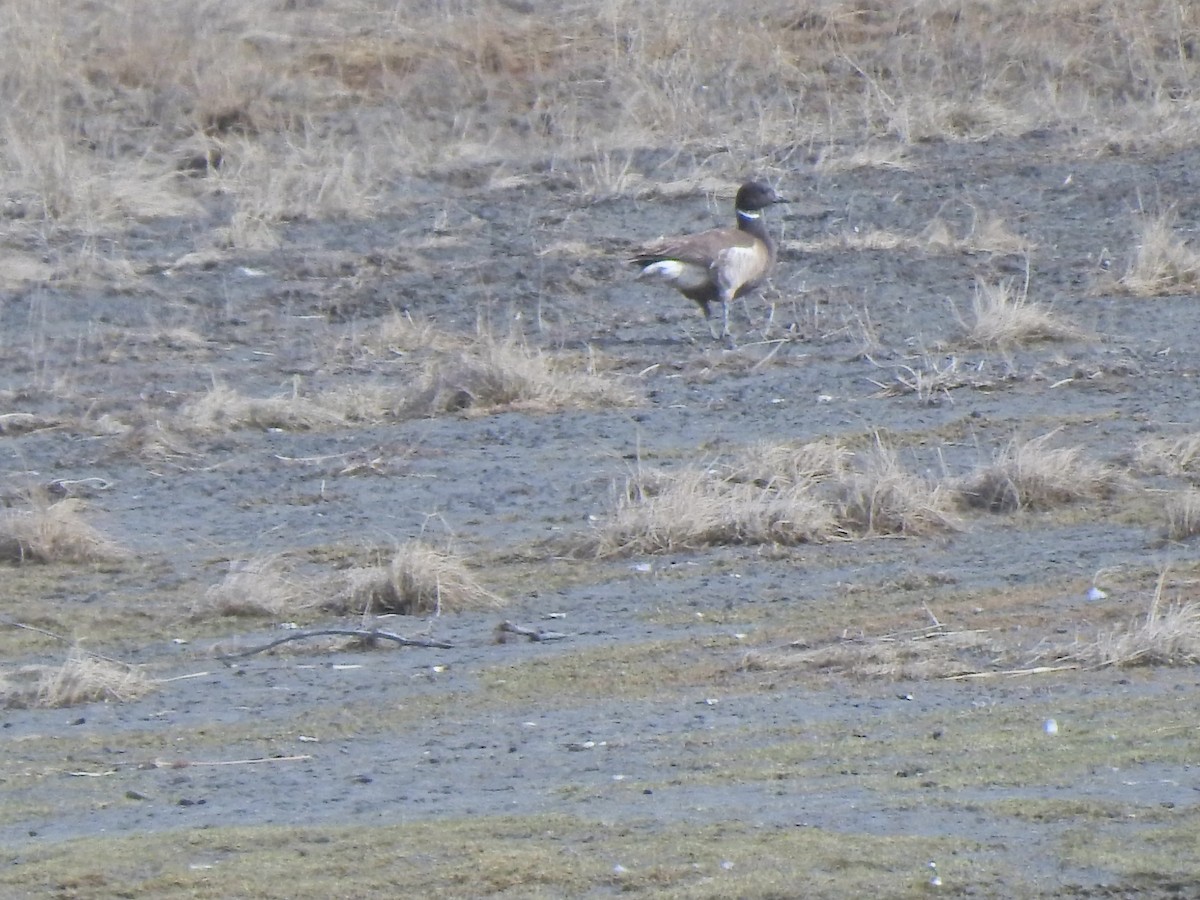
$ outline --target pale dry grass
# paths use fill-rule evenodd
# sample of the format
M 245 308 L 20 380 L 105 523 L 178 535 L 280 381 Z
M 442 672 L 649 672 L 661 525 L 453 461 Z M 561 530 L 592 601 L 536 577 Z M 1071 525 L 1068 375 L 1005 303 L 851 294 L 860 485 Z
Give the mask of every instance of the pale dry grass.
M 582 540 L 580 548 L 601 557 L 645 553 L 669 553 L 727 544 L 773 544 L 790 545 L 823 540 L 835 534 L 835 523 L 829 506 L 813 494 L 810 484 L 798 483 L 782 486 L 761 486 L 731 479 L 713 470 L 690 468 L 674 473 L 656 473 L 639 469 L 626 482 L 609 515 L 599 522 L 593 533 Z
M 919 245 L 929 252 L 989 253 L 998 255 L 1027 256 L 1037 247 L 1035 243 L 1012 230 L 1004 220 L 996 216 L 976 211 L 970 225 L 961 236 L 956 235 L 950 225 L 940 218 L 933 219 L 921 233 Z
M 305 431 L 336 427 L 345 423 L 346 419 L 342 412 L 335 406 L 301 396 L 295 389 L 290 396 L 263 398 L 248 397 L 234 389 L 222 384 L 216 384 L 206 393 L 183 404 L 175 416 L 176 427 L 185 432 L 210 434 L 245 428 L 276 429 L 287 431 Z
M 981 363 L 974 366 L 966 364 L 956 354 L 938 358 L 928 353 L 913 359 L 913 365 L 905 363 L 884 365 L 876 362 L 868 353 L 866 359 L 878 368 L 890 372 L 892 376 L 892 381 L 869 380 L 880 388 L 883 396 L 915 395 L 920 404 L 931 406 L 951 397 L 951 392 L 960 388 L 985 389 L 994 386 L 996 379 L 985 374 Z
M 800 444 L 757 443 L 742 451 L 730 465 L 729 478 L 734 481 L 750 482 L 761 487 L 783 488 L 813 483 L 843 475 L 854 454 L 837 440 L 824 439 Z
M 1078 642 L 1063 651 L 1064 658 L 1092 667 L 1126 667 L 1155 665 L 1178 666 L 1193 666 L 1200 662 L 1200 605 L 1193 601 L 1163 602 L 1165 572 L 1158 582 L 1146 613 L 1128 624 L 1100 634 L 1091 642 Z
M 1028 255 L 1036 246 L 1033 242 L 1010 230 L 1006 223 L 993 216 L 977 216 L 961 236 L 942 218 L 935 218 L 917 234 L 904 234 L 890 230 L 856 226 L 840 233 L 812 240 L 789 240 L 783 242 L 783 248 L 797 252 L 822 252 L 839 249 L 861 251 L 896 250 L 939 254 L 962 253 L 989 253 L 999 255 Z
M 636 396 L 613 378 L 562 362 L 553 356 L 515 343 L 481 339 L 468 350 L 436 357 L 428 367 L 408 406 L 409 414 L 430 415 L 460 411 L 487 413 L 500 409 L 518 409 L 534 411 L 549 411 L 572 408 L 626 406 L 636 403 Z
M 212 617 L 266 617 L 278 620 L 290 618 L 312 611 L 320 605 L 322 596 L 316 583 L 310 578 L 300 577 L 289 571 L 283 561 L 277 555 L 249 560 L 231 562 L 229 571 L 220 582 L 209 587 L 201 598 L 192 605 L 191 614 L 193 618 L 202 619 Z
M 951 494 L 937 484 L 903 470 L 894 452 L 881 446 L 855 455 L 834 441 L 819 441 L 801 445 L 754 445 L 727 463 L 669 471 L 638 468 L 618 491 L 609 513 L 599 519 L 592 533 L 580 539 L 572 549 L 603 556 L 643 553 L 673 553 L 720 545 L 793 545 L 846 537 L 926 533 L 958 527 Z
M 910 156 L 908 147 L 901 143 L 871 143 L 865 146 L 853 148 L 831 147 L 822 151 L 815 165 L 816 170 L 823 175 L 829 175 L 866 169 L 879 169 L 901 171 L 908 171 L 914 168 L 914 164 Z
M 379 167 L 372 164 L 373 147 L 360 141 L 302 132 L 302 145 L 292 140 L 268 147 L 260 140 L 241 139 L 225 153 L 225 162 L 214 179 L 215 187 L 234 197 L 235 206 L 221 242 L 234 247 L 256 249 L 279 247 L 280 239 L 275 227 L 288 222 L 370 217 L 377 209 L 380 190 Z
M 1042 341 L 1068 341 L 1081 339 L 1085 335 L 1083 331 L 1039 303 L 1029 299 L 1027 283 L 1016 289 L 1010 280 L 995 284 L 977 282 L 973 299 L 971 318 L 966 320 L 958 316 L 963 338 L 971 345 L 987 348 L 1009 348 Z
M 1010 512 L 1020 509 L 1043 510 L 1085 499 L 1109 496 L 1122 487 L 1123 479 L 1116 469 L 1088 457 L 1083 447 L 1050 447 L 1058 434 L 1056 430 L 1039 437 L 1026 440 L 1012 439 L 997 452 L 992 462 L 957 481 L 956 490 L 962 502 L 968 506 L 999 512 Z
M 1159 215 L 1143 217 L 1139 222 L 1136 250 L 1127 270 L 1118 283 L 1119 287 L 1132 294 L 1144 297 L 1192 293 L 1200 289 L 1200 253 L 1181 239 L 1175 232 L 1176 217 L 1173 211 Z
M 95 702 L 128 702 L 147 695 L 156 689 L 156 684 L 138 668 L 100 657 L 75 648 L 60 666 L 28 666 L 0 672 L 0 706 L 7 708 L 60 708 Z
M 84 515 L 85 506 L 81 500 L 70 498 L 53 502 L 41 493 L 33 492 L 22 506 L 0 510 L 0 559 L 10 562 L 73 563 L 118 561 L 128 557 L 128 551 L 87 522 Z
M 627 195 L 642 189 L 641 148 L 670 146 L 685 152 L 722 147 L 704 156 L 709 175 L 741 176 L 749 162 L 783 171 L 776 151 L 801 144 L 863 147 L 825 162 L 828 171 L 904 164 L 903 145 L 927 139 L 975 140 L 1039 128 L 1075 129 L 1074 143 L 1142 149 L 1190 145 L 1200 132 L 1197 55 L 1192 50 L 1200 19 L 1195 5 L 1165 0 L 1065 0 L 1057 5 L 920 0 L 892 10 L 870 0 L 818 0 L 799 9 L 787 0 L 766 0 L 750 17 L 736 0 L 662 0 L 651 15 L 625 0 L 551 6 L 531 16 L 517 4 L 408 3 L 379 14 L 351 0 L 285 9 L 272 0 L 229 5 L 146 0 L 55 6 L 31 0 L 13 0 L 0 30 L 0 80 L 5 86 L 6 112 L 0 116 L 0 154 L 12 200 L 33 220 L 85 225 L 183 213 L 218 190 L 231 201 L 223 238 L 240 246 L 275 245 L 281 224 L 297 217 L 364 216 L 408 202 L 392 186 L 433 171 L 452 175 L 547 158 L 556 173 L 567 172 L 588 196 Z M 177 171 L 186 160 L 221 153 L 222 165 L 189 179 Z
M 1134 464 L 1141 471 L 1146 473 L 1190 477 L 1200 473 L 1200 433 L 1192 433 L 1174 438 L 1153 438 L 1140 442 L 1136 447 L 1134 453 Z
M 904 469 L 895 450 L 877 442 L 871 449 L 858 456 L 855 469 L 839 479 L 839 499 L 837 515 L 840 524 L 850 532 L 865 535 L 917 535 L 960 528 L 961 524 L 953 509 L 954 501 L 953 492 L 945 489 L 942 484 Z
M 1200 534 L 1200 491 L 1192 487 L 1171 495 L 1165 506 L 1166 525 L 1165 534 L 1168 540 L 1182 541 Z
M 448 613 L 501 608 L 507 601 L 481 585 L 462 559 L 451 553 L 437 549 L 420 540 L 401 544 L 386 564 L 352 569 L 339 578 L 341 585 L 333 590 L 333 599 L 329 605 L 336 610 L 364 614 L 437 615 Z
M 978 671 L 982 666 L 992 664 L 1004 655 L 1004 648 L 994 637 L 983 631 L 947 631 L 939 628 L 878 637 L 849 638 L 815 647 L 789 647 L 776 650 L 751 650 L 741 660 L 742 670 L 772 672 L 798 671 L 855 678 L 920 679 L 946 678 Z

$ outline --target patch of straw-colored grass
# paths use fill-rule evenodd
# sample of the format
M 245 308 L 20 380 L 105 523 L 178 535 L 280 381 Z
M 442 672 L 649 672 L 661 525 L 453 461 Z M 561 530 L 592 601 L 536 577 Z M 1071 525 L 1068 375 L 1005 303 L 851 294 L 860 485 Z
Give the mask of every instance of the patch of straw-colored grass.
M 52 503 L 41 494 L 34 494 L 24 506 L 0 510 L 0 559 L 10 562 L 70 563 L 116 561 L 128 557 L 127 551 L 87 522 L 83 515 L 84 503 L 72 497 Z
M 1166 505 L 1165 510 L 1166 519 L 1165 534 L 1168 540 L 1179 541 L 1193 537 L 1200 533 L 1200 490 L 1190 487 L 1171 496 Z
M 220 582 L 209 587 L 191 610 L 192 618 L 223 617 L 268 617 L 274 619 L 285 619 L 311 611 L 320 605 L 321 598 L 312 579 L 299 578 L 289 573 L 278 556 L 231 563 L 230 570 Z
M 1178 476 L 1183 475 L 1189 476 L 1200 473 L 1200 433 L 1193 433 L 1174 438 L 1152 438 L 1139 443 L 1134 451 L 1134 463 L 1139 470 L 1147 473 Z
M 866 637 L 841 640 L 821 646 L 750 651 L 742 658 L 741 667 L 748 671 L 800 671 L 857 678 L 917 679 L 944 678 L 976 671 L 1003 653 L 1003 649 L 988 633 L 974 630 L 954 632 L 931 628 L 916 632 L 871 638 Z
M 1064 320 L 1042 305 L 1029 299 L 1027 284 L 1016 290 L 1010 280 L 996 284 L 977 283 L 972 303 L 972 318 L 967 322 L 960 317 L 959 321 L 963 336 L 969 344 L 987 348 L 1004 348 L 1042 341 L 1065 341 L 1078 339 L 1084 335 L 1079 328 Z
M 500 608 L 506 600 L 482 586 L 461 559 L 450 553 L 438 550 L 422 542 L 414 541 L 400 545 L 386 564 L 347 570 L 341 590 L 336 592 L 333 606 L 343 611 L 367 614 L 438 615 L 443 613 Z
M 1164 574 L 1160 578 L 1146 614 L 1129 623 L 1098 635 L 1095 641 L 1073 645 L 1065 657 L 1088 666 L 1100 667 L 1113 666 L 1124 667 L 1158 665 L 1192 666 L 1200 662 L 1200 603 L 1179 601 L 1163 603 Z
M 345 423 L 345 418 L 339 410 L 301 396 L 295 390 L 291 396 L 267 398 L 250 398 L 227 386 L 216 384 L 207 393 L 184 404 L 177 413 L 176 420 L 178 427 L 188 432 L 217 433 L 246 428 L 277 429 L 284 431 L 305 431 L 336 427 Z
M 1159 215 L 1143 217 L 1138 224 L 1137 246 L 1128 269 L 1117 285 L 1132 294 L 1143 297 L 1190 293 L 1200 290 L 1200 253 L 1179 238 L 1175 232 L 1176 217 L 1173 211 Z
M 921 534 L 957 528 L 961 525 L 953 511 L 952 492 L 945 490 L 941 484 L 910 472 L 903 467 L 895 451 L 881 444 L 877 444 L 865 453 L 855 469 L 839 479 L 840 497 L 837 514 L 838 521 L 850 532 L 866 535 L 895 534 Z
M 898 171 L 907 171 L 915 168 L 906 145 L 898 143 L 872 143 L 865 146 L 852 148 L 831 147 L 821 152 L 815 167 L 818 172 L 826 176 L 865 169 L 878 169 Z
M 0 705 L 6 708 L 61 708 L 93 702 L 125 702 L 138 699 L 156 689 L 155 683 L 137 668 L 90 654 L 77 648 L 72 650 L 61 666 L 28 666 L 13 670 L 0 671 Z
M 730 480 L 753 483 L 761 487 L 772 487 L 778 489 L 825 480 L 842 475 L 853 455 L 851 451 L 835 440 L 819 440 L 798 445 L 771 443 L 755 444 L 740 453 L 730 466 Z
M 585 542 L 586 549 L 601 557 L 640 553 L 669 553 L 727 544 L 796 544 L 828 539 L 836 527 L 829 506 L 813 494 L 809 483 L 774 486 L 737 481 L 711 470 L 690 468 L 674 473 L 652 473 L 640 470 L 629 478 L 612 511 Z
M 1058 448 L 1049 446 L 1058 434 L 1056 430 L 1045 435 L 1027 440 L 1012 439 L 997 452 L 993 461 L 959 480 L 956 485 L 957 496 L 967 506 L 998 512 L 1011 512 L 1019 509 L 1044 510 L 1087 498 L 1109 496 L 1121 487 L 1122 479 L 1115 469 L 1088 457 L 1082 447 Z
M 613 378 L 567 365 L 551 356 L 510 342 L 498 342 L 484 339 L 468 351 L 437 358 L 430 365 L 409 406 L 410 413 L 430 415 L 459 411 L 487 413 L 502 409 L 545 411 L 585 407 L 626 406 L 635 402 L 634 395 Z

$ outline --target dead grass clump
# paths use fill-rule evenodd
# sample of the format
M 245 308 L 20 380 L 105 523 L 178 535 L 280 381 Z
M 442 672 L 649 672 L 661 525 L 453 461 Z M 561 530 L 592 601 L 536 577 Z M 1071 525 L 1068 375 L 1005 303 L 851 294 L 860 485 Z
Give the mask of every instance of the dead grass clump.
M 960 480 L 957 485 L 957 494 L 964 505 L 996 512 L 1011 512 L 1019 509 L 1044 510 L 1086 498 L 1109 496 L 1121 487 L 1121 477 L 1115 469 L 1087 457 L 1082 447 L 1052 448 L 1048 446 L 1057 434 L 1056 430 L 1042 436 L 1024 441 L 1012 439 L 998 452 L 993 462 Z
M 214 385 L 206 394 L 183 405 L 176 416 L 178 427 L 189 432 L 218 433 L 243 428 L 277 429 L 285 431 L 304 431 L 334 427 L 344 424 L 345 418 L 339 411 L 300 396 L 294 391 L 291 397 L 261 398 L 250 398 L 233 389 L 223 385 Z
M 342 356 L 385 359 L 430 352 L 442 353 L 460 351 L 470 343 L 469 339 L 440 330 L 431 322 L 415 319 L 408 313 L 394 312 L 389 315 L 374 321 L 342 342 L 336 350 Z
M 1194 475 L 1200 472 L 1200 432 L 1174 438 L 1154 438 L 1142 442 L 1135 448 L 1134 462 L 1138 469 L 1146 473 L 1178 476 L 1183 475 Z
M 840 499 L 837 515 L 839 522 L 849 531 L 865 535 L 894 534 L 923 534 L 960 527 L 952 508 L 952 495 L 939 484 L 905 470 L 894 450 L 878 443 L 866 455 L 859 469 L 849 473 L 839 480 Z
M 44 496 L 39 494 L 31 497 L 26 507 L 0 510 L 0 559 L 13 563 L 36 562 L 44 563 L 61 562 L 73 563 L 114 561 L 127 558 L 128 552 L 84 520 L 82 500 L 71 498 L 52 503 Z
M 826 176 L 846 172 L 851 172 L 866 169 L 879 169 L 899 171 L 908 171 L 915 167 L 905 144 L 898 143 L 872 143 L 865 146 L 850 149 L 833 147 L 827 148 L 821 152 L 815 167 L 818 172 Z
M 1131 294 L 1144 297 L 1194 292 L 1200 285 L 1200 254 L 1175 235 L 1175 213 L 1169 212 L 1158 216 L 1143 218 L 1139 224 L 1139 239 L 1133 259 L 1124 275 L 1117 284 Z
M 935 628 L 918 632 L 871 638 L 844 639 L 830 644 L 809 648 L 749 651 L 743 658 L 741 666 L 746 671 L 802 671 L 859 678 L 920 679 L 943 678 L 979 671 L 981 667 L 993 665 L 997 656 L 1003 654 L 1003 648 L 983 631 L 949 632 Z
M 868 362 L 891 373 L 892 381 L 888 382 L 871 379 L 881 390 L 883 396 L 915 395 L 920 405 L 933 406 L 941 402 L 943 398 L 950 398 L 951 392 L 960 388 L 987 389 L 995 385 L 995 379 L 985 374 L 983 365 L 965 365 L 957 355 L 941 358 L 924 353 L 919 359 L 913 358 L 913 365 L 901 364 L 883 365 L 875 362 L 870 355 L 865 355 Z
M 484 413 L 502 409 L 549 411 L 568 408 L 631 405 L 635 399 L 631 393 L 609 378 L 587 371 L 566 370 L 560 362 L 544 354 L 515 344 L 482 340 L 477 346 L 450 359 L 436 358 L 409 406 L 411 413 L 428 415 L 465 410 Z
M 1188 539 L 1200 533 L 1200 492 L 1194 488 L 1189 488 L 1172 496 L 1166 506 L 1166 523 L 1165 532 L 1168 540 L 1178 541 Z
M 824 480 L 843 475 L 852 452 L 835 440 L 819 440 L 798 445 L 761 443 L 752 446 L 739 455 L 731 466 L 730 479 L 778 489 Z
M 366 614 L 439 615 L 444 612 L 461 612 L 470 610 L 499 608 L 505 604 L 504 599 L 482 587 L 460 559 L 448 553 L 437 550 L 424 543 L 414 541 L 399 546 L 387 564 L 349 570 L 346 583 L 334 605 L 341 610 Z
M 1200 662 L 1200 604 L 1189 602 L 1162 603 L 1164 576 L 1160 577 L 1147 613 L 1126 626 L 1101 634 L 1093 642 L 1071 647 L 1066 658 L 1094 667 L 1116 666 L 1125 667 L 1155 665 L 1194 665 Z
M 230 563 L 230 570 L 220 582 L 208 588 L 202 598 L 194 604 L 191 612 L 192 618 L 201 619 L 212 616 L 231 617 L 269 617 L 275 619 L 285 619 L 319 607 L 320 599 L 311 581 L 292 576 L 277 556 Z
M 1062 320 L 1040 304 L 1029 300 L 1027 283 L 1019 290 L 1014 290 L 1011 280 L 997 284 L 977 283 L 972 304 L 973 319 L 969 322 L 959 319 L 964 338 L 972 345 L 989 348 L 998 347 L 1002 348 L 1042 341 L 1059 341 L 1074 340 L 1083 336 L 1083 332 L 1072 324 Z
M 0 673 L 0 705 L 6 708 L 59 708 L 94 702 L 123 702 L 135 700 L 155 690 L 155 684 L 140 669 L 90 654 L 75 647 L 61 666 L 29 666 Z
M 690 468 L 674 474 L 639 472 L 629 479 L 612 512 L 585 543 L 586 549 L 600 557 L 640 553 L 668 553 L 726 544 L 796 544 L 824 540 L 834 533 L 835 525 L 829 506 L 812 493 L 810 485 L 800 483 L 784 486 L 760 486 L 723 477 L 711 470 Z

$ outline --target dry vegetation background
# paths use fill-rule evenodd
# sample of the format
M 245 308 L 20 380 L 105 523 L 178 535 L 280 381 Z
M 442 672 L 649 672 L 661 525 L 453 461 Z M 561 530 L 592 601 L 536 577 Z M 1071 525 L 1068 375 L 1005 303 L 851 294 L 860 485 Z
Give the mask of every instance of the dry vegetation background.
M 318 780 L 401 743 L 437 748 L 430 722 L 482 728 L 541 715 L 629 721 L 612 748 L 671 765 L 641 772 L 643 794 L 715 790 L 699 837 L 628 802 L 590 832 L 588 773 L 546 759 L 553 819 L 539 805 L 490 820 L 463 788 L 428 833 L 347 830 L 327 840 L 383 861 L 355 884 L 372 897 L 403 880 L 424 896 L 556 896 L 608 891 L 663 896 L 789 896 L 800 876 L 817 896 L 922 894 L 939 875 L 911 862 L 938 853 L 951 890 L 1001 896 L 1196 891 L 1196 799 L 1182 788 L 1198 734 L 1181 716 L 1200 656 L 1200 449 L 1197 342 L 1200 5 L 1162 0 L 964 0 L 359 2 L 330 0 L 11 2 L 0 17 L 0 436 L 8 448 L 1 514 L 3 702 L 16 717 L 0 829 L 20 845 L 4 884 L 24 896 L 327 896 L 340 885 L 318 853 L 298 863 L 288 847 L 322 836 L 262 828 L 238 854 L 187 828 L 193 820 L 142 817 L 140 772 L 196 747 L 266 760 L 319 759 Z M 708 345 L 687 301 L 630 284 L 620 260 L 638 240 L 724 220 L 733 188 L 752 173 L 792 194 L 776 283 L 736 310 L 746 339 L 735 354 Z M 392 663 L 365 708 L 315 681 L 257 721 L 232 722 L 240 674 L 202 683 L 185 676 L 279 624 L 395 629 L 468 648 L 450 664 Z M 842 806 L 896 774 L 901 751 L 924 759 L 921 788 L 971 792 L 972 801 L 906 794 L 896 809 L 932 808 L 914 844 L 847 814 L 796 838 L 719 816 L 761 783 Z M 633 722 L 602 703 L 663 701 L 666 712 L 720 693 L 755 711 L 719 740 L 654 709 Z M 896 738 L 858 749 L 873 719 L 854 710 L 895 696 L 897 682 L 939 699 Z M 293 678 L 314 660 L 379 658 L 342 639 L 308 642 L 250 662 Z M 1043 710 L 1078 708 L 1080 725 L 1054 764 L 1022 730 Z M 813 693 L 845 719 L 796 732 L 769 723 L 814 712 L 774 706 Z M 506 616 L 537 623 L 554 611 L 554 641 L 491 643 Z M 200 711 L 169 736 L 135 711 L 144 697 Z M 1098 799 L 1085 783 L 1140 764 L 1148 787 Z M 217 874 L 183 875 L 165 848 L 182 832 Z M 82 843 L 94 815 L 112 835 L 154 830 L 163 844 Z M 1039 869 L 1005 842 L 1037 825 L 1048 855 Z M 245 780 L 234 790 L 277 802 L 311 787 Z M 347 738 L 347 761 L 296 740 L 321 728 Z M 65 705 L 110 727 L 53 737 Z M 605 847 L 565 861 L 531 834 Z M 429 867 L 394 858 L 373 840 L 421 844 Z M 395 708 L 415 665 L 432 693 Z M 946 823 L 979 812 L 968 848 Z M 705 870 L 712 846 L 744 863 Z M 984 701 L 975 686 L 1028 679 Z M 107 762 L 112 746 L 154 765 Z M 72 792 L 84 769 L 103 787 Z M 794 755 L 818 742 L 822 766 Z M 281 895 L 276 864 L 295 878 Z

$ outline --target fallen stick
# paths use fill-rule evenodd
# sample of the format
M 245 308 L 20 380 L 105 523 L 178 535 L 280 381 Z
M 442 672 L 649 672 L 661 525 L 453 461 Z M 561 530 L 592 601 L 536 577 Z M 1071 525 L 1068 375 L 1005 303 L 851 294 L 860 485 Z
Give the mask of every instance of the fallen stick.
M 272 641 L 266 644 L 236 653 L 216 655 L 218 659 L 225 660 L 237 659 L 263 652 L 290 641 L 306 639 L 321 636 L 339 636 L 356 637 L 370 643 L 380 638 L 392 641 L 403 646 L 414 646 L 430 648 L 449 649 L 453 646 L 445 642 L 428 639 L 415 639 L 380 630 L 372 630 L 332 628 L 293 633 Z
M 526 637 L 533 641 L 546 641 L 564 639 L 568 637 L 566 633 L 550 631 L 518 625 L 509 621 L 504 621 L 497 626 L 497 642 L 504 643 L 504 633 L 510 633 Z
M 1029 668 L 1008 670 L 992 672 L 975 672 L 949 676 L 945 676 L 943 680 L 962 680 L 1009 676 L 1043 674 L 1080 669 L 1078 664 L 1068 664 L 1057 666 L 1041 666 Z

